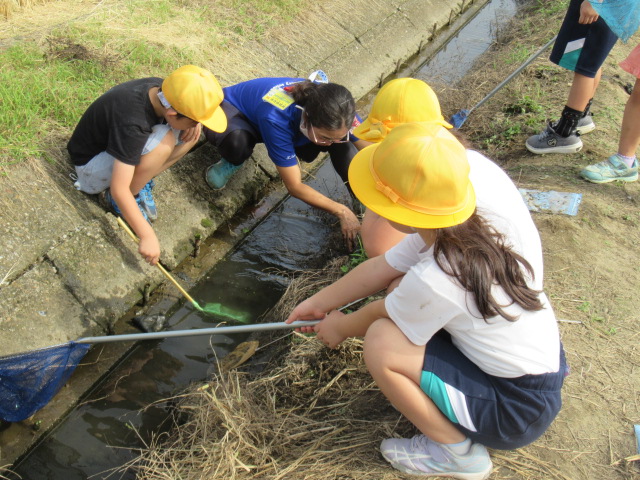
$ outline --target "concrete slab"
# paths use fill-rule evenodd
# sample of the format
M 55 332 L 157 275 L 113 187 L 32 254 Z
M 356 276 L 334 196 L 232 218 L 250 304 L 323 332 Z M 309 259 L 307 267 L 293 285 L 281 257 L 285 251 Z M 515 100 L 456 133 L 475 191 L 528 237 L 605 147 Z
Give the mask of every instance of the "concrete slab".
M 41 160 L 34 159 L 12 167 L 10 175 L 0 176 L 0 243 L 0 278 L 6 277 L 8 281 L 15 279 L 32 265 L 37 263 L 44 253 L 59 242 L 63 242 L 66 236 L 77 226 L 90 219 L 97 210 L 91 211 L 92 199 L 74 189 L 72 180 L 68 177 L 63 166 L 52 166 Z
M 0 296 L 0 351 L 3 356 L 64 343 L 81 337 L 98 333 L 101 329 L 93 322 L 90 314 L 69 291 L 54 267 L 50 262 L 44 261 L 36 265 L 9 285 L 4 287 Z

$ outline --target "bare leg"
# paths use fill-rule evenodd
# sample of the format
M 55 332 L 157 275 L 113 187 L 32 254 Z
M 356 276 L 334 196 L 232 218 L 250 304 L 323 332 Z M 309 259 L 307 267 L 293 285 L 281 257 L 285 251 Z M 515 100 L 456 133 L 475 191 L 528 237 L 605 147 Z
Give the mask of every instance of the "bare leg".
M 364 359 L 372 376 L 383 393 L 395 407 L 425 435 L 436 442 L 451 444 L 463 442 L 466 438 L 442 413 L 428 396 L 420 389 L 420 383 L 425 347 L 412 344 L 390 319 L 379 319 L 370 326 L 366 333 L 364 347 Z
M 587 77 L 581 74 L 575 73 L 573 81 L 570 90 L 566 106 L 579 111 L 584 111 L 590 99 L 594 97 L 597 88 L 602 74 L 602 69 L 599 69 L 595 77 L 593 78 Z
M 183 157 L 195 145 L 196 141 L 175 145 L 175 137 L 173 131 L 169 131 L 158 145 L 150 152 L 142 156 L 140 164 L 136 167 L 131 184 L 131 192 L 135 195 L 153 178 L 167 169 Z
M 624 112 L 618 150 L 619 154 L 629 157 L 635 156 L 637 147 L 640 143 L 640 79 L 637 78 L 633 91 L 626 104 Z
M 392 227 L 387 220 L 368 209 L 366 210 L 361 227 L 360 233 L 362 240 L 363 246 L 368 257 L 371 258 L 383 254 L 392 247 L 401 241 L 406 235 Z

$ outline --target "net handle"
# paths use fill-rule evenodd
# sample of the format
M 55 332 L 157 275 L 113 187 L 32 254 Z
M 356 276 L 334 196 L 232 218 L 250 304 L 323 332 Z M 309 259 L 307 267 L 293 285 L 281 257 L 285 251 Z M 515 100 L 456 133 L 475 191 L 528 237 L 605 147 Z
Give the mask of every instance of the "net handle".
M 86 337 L 75 340 L 75 343 L 105 343 L 125 341 L 133 341 L 159 339 L 175 337 L 182 337 L 206 335 L 225 334 L 274 330 L 285 329 L 292 329 L 309 326 L 314 326 L 322 320 L 309 320 L 307 321 L 298 321 L 288 324 L 284 322 L 265 323 L 259 324 L 224 326 L 201 329 L 181 330 L 130 334 L 100 336 L 96 337 Z

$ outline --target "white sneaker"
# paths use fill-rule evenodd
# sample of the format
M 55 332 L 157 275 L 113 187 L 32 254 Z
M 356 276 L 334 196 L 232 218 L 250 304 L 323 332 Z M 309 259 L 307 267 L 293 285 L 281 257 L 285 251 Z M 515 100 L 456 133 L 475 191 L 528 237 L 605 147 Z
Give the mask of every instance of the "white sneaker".
M 483 480 L 488 478 L 492 470 L 493 466 L 486 448 L 482 444 L 473 443 L 468 453 L 461 455 L 455 453 L 445 445 L 431 440 L 424 435 L 417 435 L 410 439 L 404 438 L 392 438 L 383 440 L 380 447 L 381 452 L 384 458 L 391 463 L 392 467 L 404 473 L 427 477 L 431 476 L 448 477 L 464 480 Z

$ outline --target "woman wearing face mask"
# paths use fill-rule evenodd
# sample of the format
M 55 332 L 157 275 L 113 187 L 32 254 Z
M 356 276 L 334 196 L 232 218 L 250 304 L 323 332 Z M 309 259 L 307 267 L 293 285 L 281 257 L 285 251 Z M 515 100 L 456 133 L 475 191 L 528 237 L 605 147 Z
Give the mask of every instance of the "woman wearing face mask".
M 355 102 L 350 92 L 343 86 L 328 82 L 323 72 L 317 71 L 309 79 L 295 78 L 260 78 L 240 83 L 224 89 L 225 99 L 221 106 L 228 118 L 228 127 L 224 132 L 218 133 L 208 129 L 203 129 L 207 140 L 217 147 L 221 160 L 206 169 L 206 181 L 212 189 L 222 189 L 244 161 L 250 157 L 257 143 L 264 143 L 289 193 L 304 202 L 333 214 L 339 219 L 342 233 L 348 248 L 353 249 L 360 226 L 358 218 L 350 208 L 331 199 L 302 182 L 301 172 L 298 161 L 311 162 L 322 152 L 329 153 L 333 166 L 344 182 L 348 184 L 348 166 L 358 150 L 370 144 L 352 135 L 351 130 L 360 123 L 355 110 Z

